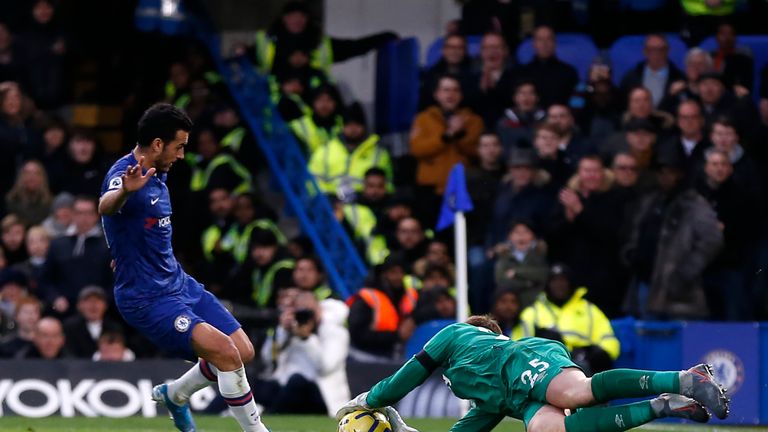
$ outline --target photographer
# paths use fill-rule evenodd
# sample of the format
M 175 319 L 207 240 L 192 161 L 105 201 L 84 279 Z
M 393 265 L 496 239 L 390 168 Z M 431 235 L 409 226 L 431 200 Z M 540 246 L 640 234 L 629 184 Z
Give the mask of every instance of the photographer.
M 333 413 L 350 397 L 345 368 L 349 344 L 349 334 L 344 326 L 348 313 L 347 307 L 341 301 L 330 299 L 319 302 L 312 292 L 287 289 L 281 298 L 280 305 L 281 313 L 278 325 L 262 347 L 262 358 L 272 369 L 266 380 L 260 380 L 252 387 L 256 401 L 265 407 L 266 411 L 276 413 L 312 413 L 316 414 Z

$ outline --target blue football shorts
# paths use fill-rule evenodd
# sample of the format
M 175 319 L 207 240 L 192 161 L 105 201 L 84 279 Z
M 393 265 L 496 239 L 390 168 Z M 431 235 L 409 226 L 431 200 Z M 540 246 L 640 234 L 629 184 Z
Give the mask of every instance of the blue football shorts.
M 198 323 L 206 322 L 226 335 L 230 335 L 241 327 L 240 323 L 223 306 L 215 296 L 206 290 L 196 281 L 192 277 L 187 277 L 185 290 L 179 295 L 157 298 L 147 302 L 133 302 L 127 305 L 118 303 L 118 308 L 127 323 L 139 331 L 163 351 L 174 356 L 192 361 L 196 361 L 198 357 L 193 351 L 191 338 L 192 330 Z

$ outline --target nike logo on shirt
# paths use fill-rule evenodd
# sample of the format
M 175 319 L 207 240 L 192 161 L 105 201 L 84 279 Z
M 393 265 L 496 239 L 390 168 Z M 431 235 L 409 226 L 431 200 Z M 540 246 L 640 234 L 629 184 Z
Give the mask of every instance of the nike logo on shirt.
M 155 205 L 159 200 L 160 199 L 159 197 L 157 198 L 151 199 L 150 203 L 151 205 Z

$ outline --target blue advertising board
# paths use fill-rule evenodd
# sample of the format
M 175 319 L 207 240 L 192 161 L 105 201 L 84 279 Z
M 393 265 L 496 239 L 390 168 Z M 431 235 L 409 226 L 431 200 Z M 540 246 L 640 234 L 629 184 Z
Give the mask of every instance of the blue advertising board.
M 710 422 L 717 423 L 742 424 L 758 424 L 760 420 L 760 398 L 759 323 L 736 323 L 732 324 L 716 323 L 689 323 L 682 328 L 682 347 L 684 364 L 689 365 L 708 363 L 714 366 L 717 379 L 727 388 L 732 399 L 730 416 L 724 420 L 713 418 Z

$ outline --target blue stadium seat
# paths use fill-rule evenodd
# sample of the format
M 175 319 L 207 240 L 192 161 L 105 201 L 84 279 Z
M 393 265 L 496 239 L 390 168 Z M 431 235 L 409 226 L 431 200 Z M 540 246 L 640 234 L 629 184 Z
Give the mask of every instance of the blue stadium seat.
M 420 351 L 426 343 L 430 339 L 441 330 L 451 324 L 455 323 L 455 320 L 433 320 L 422 324 L 416 328 L 412 336 L 407 342 L 405 346 L 404 358 L 407 360 Z
M 444 41 L 444 37 L 438 37 L 429 47 L 426 56 L 426 61 L 424 65 L 425 68 L 429 68 L 440 60 L 442 52 L 442 48 Z M 480 48 L 482 37 L 481 35 L 471 35 L 466 37 L 468 54 L 471 57 L 477 57 L 480 52 Z
M 375 97 L 377 130 L 381 133 L 403 132 L 409 129 L 418 109 L 419 81 L 419 45 L 415 37 L 392 42 L 378 51 L 376 70 L 376 93 Z
M 644 60 L 643 53 L 643 49 L 646 35 L 631 35 L 622 37 L 616 40 L 609 50 L 614 83 L 618 84 L 627 72 L 634 67 L 640 62 Z M 666 34 L 667 39 L 670 47 L 669 56 L 670 59 L 679 69 L 684 70 L 684 59 L 687 51 L 687 47 L 677 34 Z
M 635 362 L 635 348 L 637 344 L 636 323 L 635 319 L 631 317 L 625 317 L 623 318 L 611 320 L 611 324 L 614 334 L 620 343 L 621 354 L 613 366 L 617 368 L 630 368 L 634 366 Z
M 556 35 L 556 53 L 558 58 L 565 62 L 570 64 L 576 68 L 579 73 L 580 79 L 586 80 L 588 75 L 589 69 L 593 61 L 599 54 L 598 48 L 589 35 L 578 33 L 562 33 Z M 528 38 L 521 43 L 517 49 L 517 60 L 521 65 L 530 62 L 534 55 L 532 43 L 532 39 Z
M 742 35 L 737 37 L 736 45 L 740 47 L 745 47 L 749 48 L 754 60 L 754 74 L 755 80 L 753 86 L 753 95 L 756 101 L 759 95 L 760 73 L 762 67 L 768 64 L 768 35 Z M 701 48 L 710 52 L 717 50 L 717 43 L 715 37 L 709 37 L 700 43 Z
M 641 12 L 649 12 L 656 11 L 663 8 L 667 5 L 667 0 L 620 0 L 620 8 L 628 11 Z

